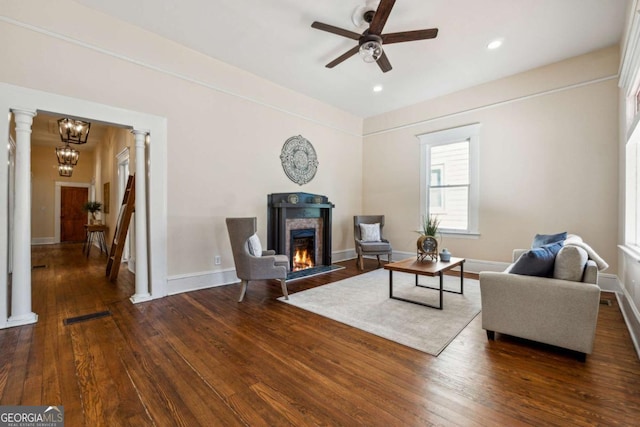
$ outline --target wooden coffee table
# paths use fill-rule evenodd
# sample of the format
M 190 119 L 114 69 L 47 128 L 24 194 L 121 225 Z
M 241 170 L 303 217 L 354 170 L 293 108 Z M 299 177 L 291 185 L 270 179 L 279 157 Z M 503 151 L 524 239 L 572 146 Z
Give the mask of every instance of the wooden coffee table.
M 464 271 L 463 267 L 465 260 L 464 258 L 457 258 L 451 257 L 450 262 L 434 261 L 427 261 L 429 260 L 420 261 L 415 258 L 411 258 L 396 262 L 394 262 L 384 265 L 384 269 L 389 270 L 389 286 L 390 298 L 443 310 L 443 293 L 447 292 L 459 294 L 464 294 Z M 416 286 L 440 291 L 439 292 L 439 306 L 399 297 L 393 295 L 393 271 L 415 274 L 415 282 Z M 459 266 L 460 268 L 460 292 L 443 289 L 443 273 Z M 434 277 L 439 275 L 439 287 L 432 287 L 418 284 L 418 275 Z

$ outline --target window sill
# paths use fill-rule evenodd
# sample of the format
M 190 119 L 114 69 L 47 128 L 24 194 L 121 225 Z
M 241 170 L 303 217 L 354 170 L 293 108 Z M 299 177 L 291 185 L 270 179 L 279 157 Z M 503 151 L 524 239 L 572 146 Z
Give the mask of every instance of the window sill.
M 444 231 L 439 234 L 441 234 L 446 237 L 460 238 L 467 239 L 477 239 L 481 236 L 479 232 L 464 232 L 448 231 Z
M 637 262 L 640 262 L 640 250 L 637 246 L 623 245 L 618 245 L 618 248 L 621 250 L 628 256 Z

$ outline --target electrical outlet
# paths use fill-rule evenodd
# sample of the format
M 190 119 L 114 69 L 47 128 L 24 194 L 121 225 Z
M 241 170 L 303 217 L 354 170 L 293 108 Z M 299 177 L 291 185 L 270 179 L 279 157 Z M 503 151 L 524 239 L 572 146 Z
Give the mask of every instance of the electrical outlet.
M 221 257 L 219 256 L 215 256 L 214 260 L 215 264 L 216 265 L 220 265 L 221 263 Z

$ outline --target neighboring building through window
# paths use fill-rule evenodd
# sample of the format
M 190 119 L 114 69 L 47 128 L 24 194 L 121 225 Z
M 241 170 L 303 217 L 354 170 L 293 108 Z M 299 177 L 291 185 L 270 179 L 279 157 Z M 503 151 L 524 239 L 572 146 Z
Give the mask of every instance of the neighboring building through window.
M 479 135 L 480 123 L 467 126 L 419 135 L 421 147 L 421 216 L 436 215 L 440 220 L 440 228 L 442 232 L 477 234 L 478 230 L 479 188 Z

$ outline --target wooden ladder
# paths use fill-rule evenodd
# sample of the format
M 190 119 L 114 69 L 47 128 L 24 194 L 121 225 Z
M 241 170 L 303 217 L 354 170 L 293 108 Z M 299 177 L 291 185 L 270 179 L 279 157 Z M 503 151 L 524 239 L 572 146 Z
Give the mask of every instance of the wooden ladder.
M 131 216 L 135 209 L 135 175 L 129 175 L 121 207 L 119 213 L 106 269 L 106 274 L 111 281 L 115 281 L 118 275 L 122 258 L 122 255 L 129 227 Z

